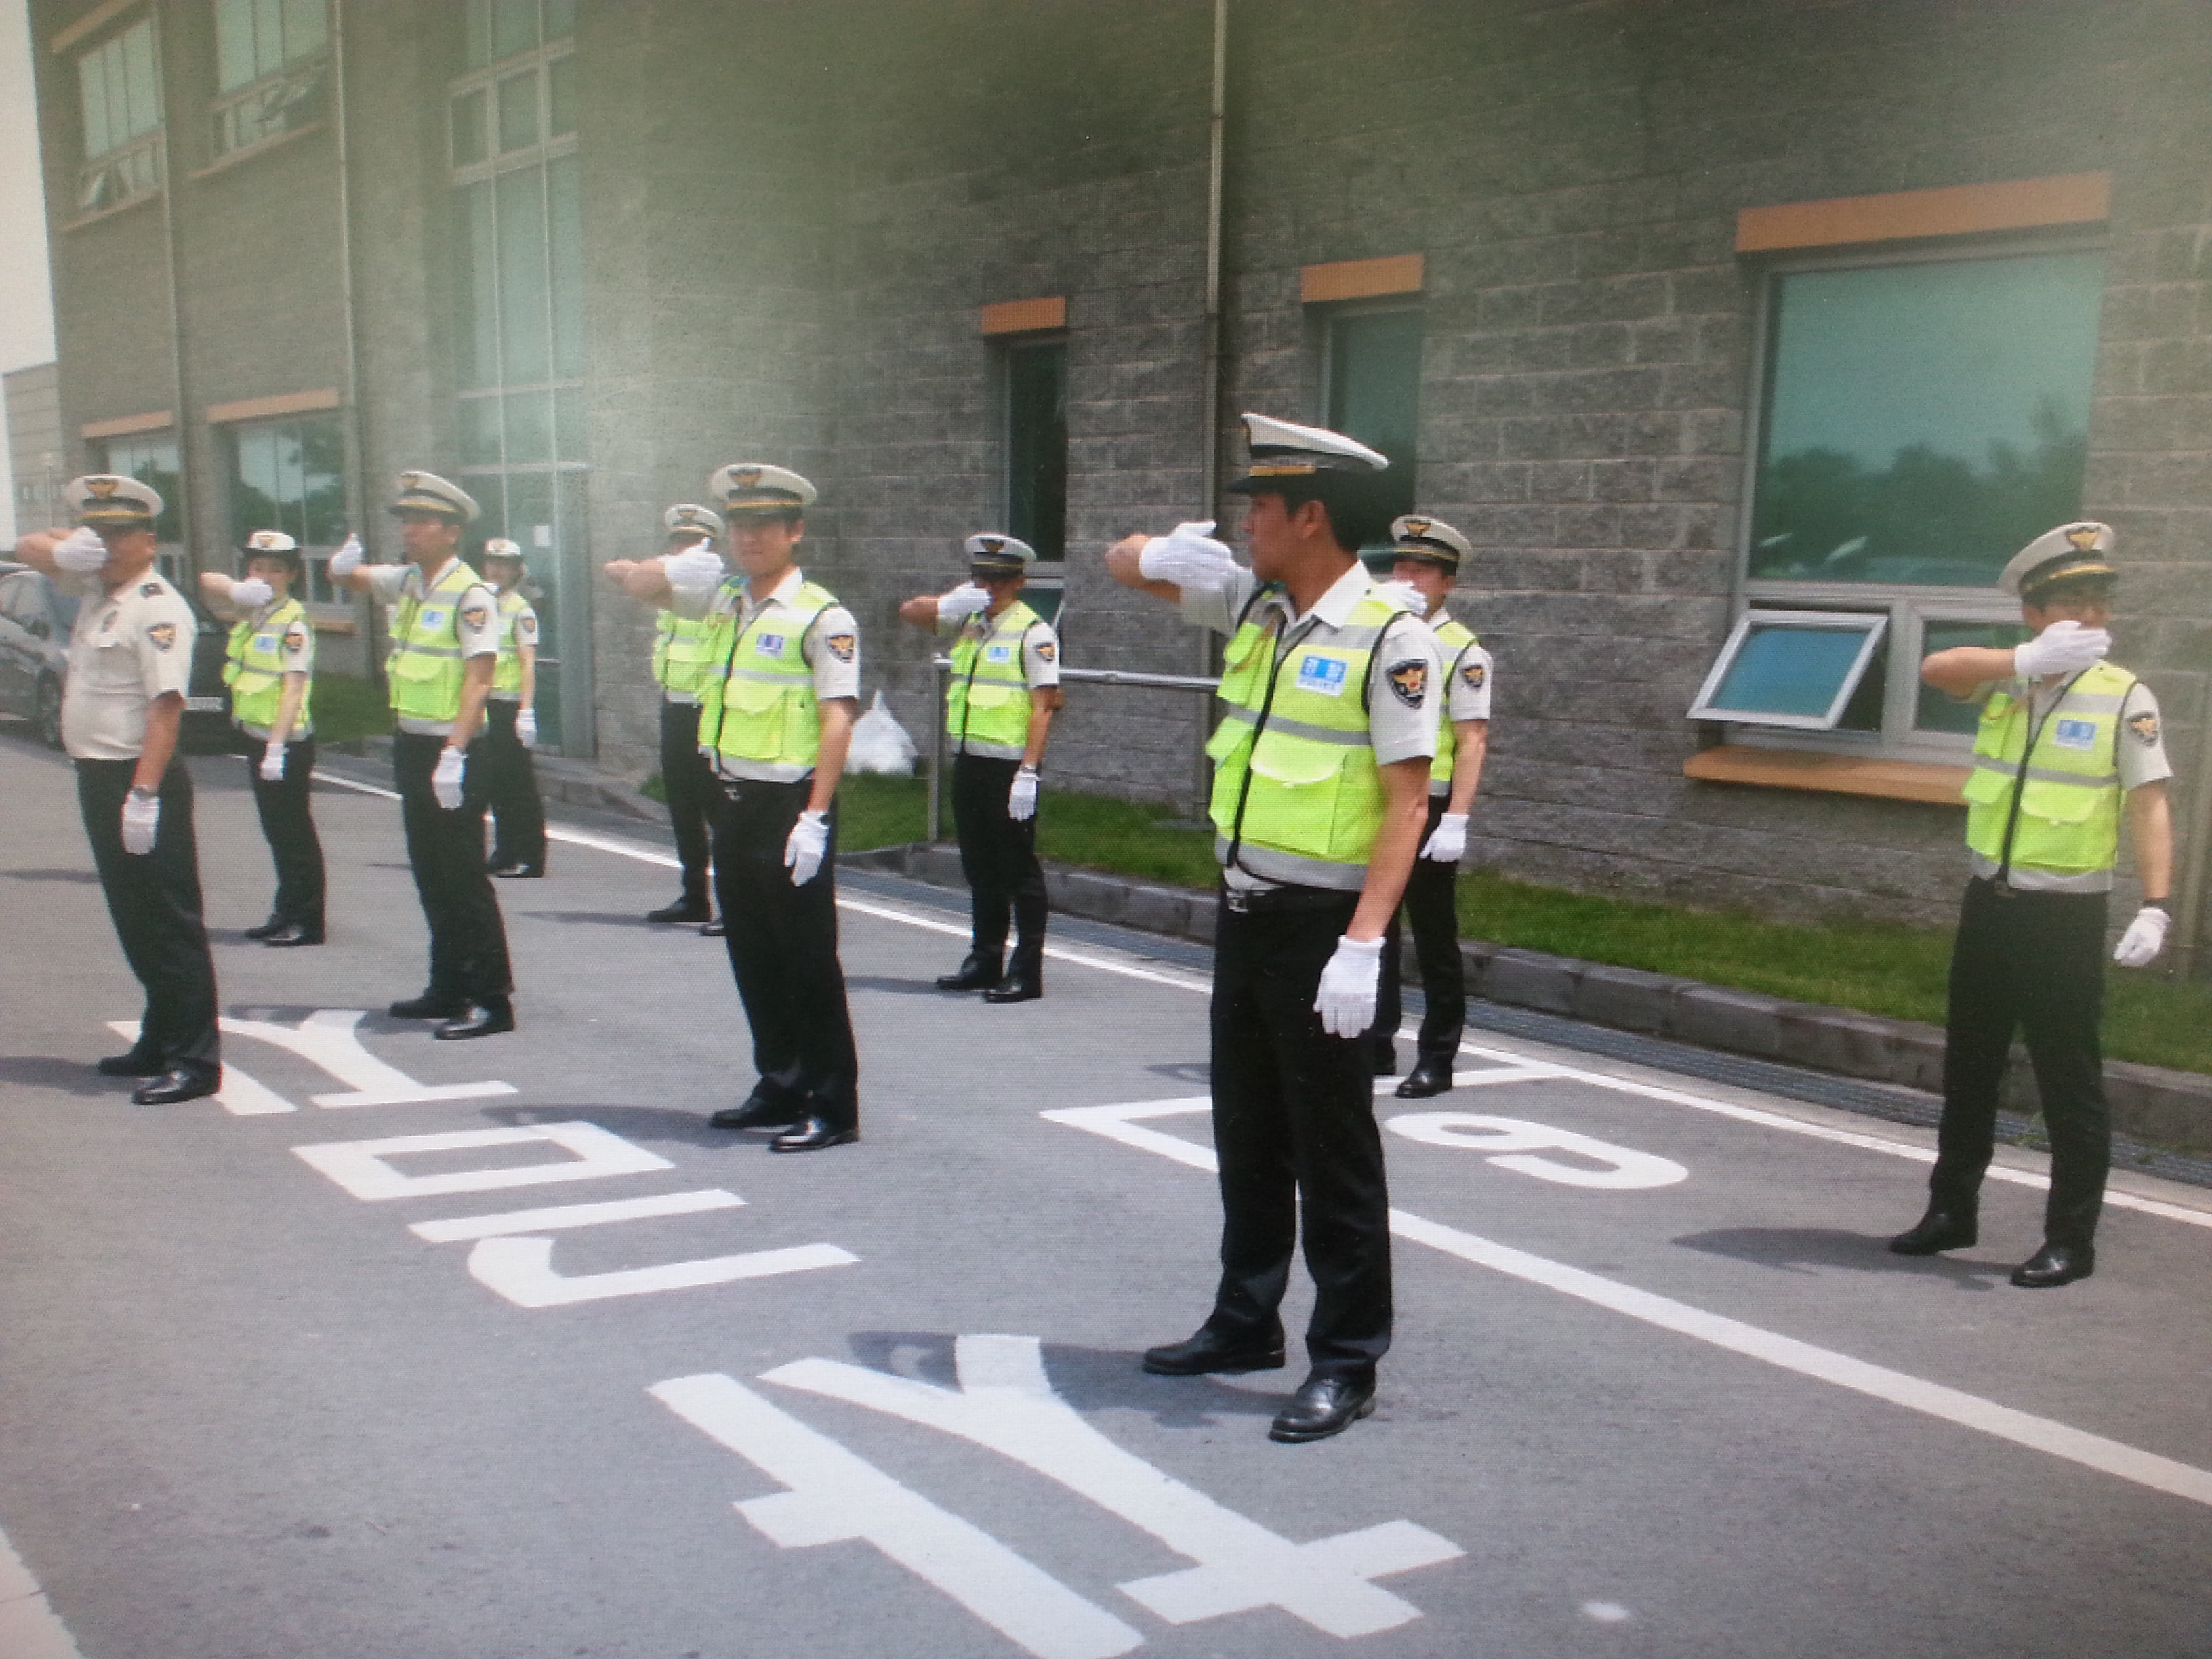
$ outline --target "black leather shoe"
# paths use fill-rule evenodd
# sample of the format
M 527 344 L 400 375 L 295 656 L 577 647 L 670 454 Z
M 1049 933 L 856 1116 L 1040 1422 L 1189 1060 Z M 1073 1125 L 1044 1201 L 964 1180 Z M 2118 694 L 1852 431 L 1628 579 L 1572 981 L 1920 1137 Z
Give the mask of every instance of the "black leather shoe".
M 287 925 L 279 916 L 273 915 L 260 926 L 243 929 L 243 937 L 248 939 L 263 940 L 283 930 Z
M 955 974 L 939 976 L 935 982 L 938 989 L 954 992 L 984 991 L 995 988 L 1004 976 L 1000 957 L 971 952 Z
M 1377 1077 L 1395 1076 L 1398 1068 L 1394 1044 L 1385 1042 L 1375 1045 L 1372 1056 L 1372 1073 Z
M 2089 1244 L 2072 1245 L 2047 1243 L 2029 1261 L 2014 1270 L 2009 1278 L 2014 1285 L 2027 1288 L 2055 1287 L 2091 1276 L 2094 1269 L 2094 1247 Z
M 297 925 L 289 925 L 275 933 L 267 936 L 263 942 L 272 947 L 295 947 L 322 945 L 325 939 L 321 929 L 311 929 Z
M 494 877 L 503 878 L 542 878 L 544 872 L 542 866 L 527 864 L 518 860 L 510 860 L 487 866 L 487 872 Z
M 513 1031 L 516 1025 L 511 1000 L 506 997 L 495 997 L 468 1004 L 462 1012 L 441 1023 L 432 1034 L 436 1040 L 464 1040 Z
M 220 1086 L 220 1074 L 180 1068 L 166 1071 L 135 1090 L 130 1097 L 134 1105 L 161 1105 L 188 1101 L 216 1093 Z
M 1976 1215 L 1931 1207 L 1914 1227 L 1890 1240 L 1888 1249 L 1894 1254 L 1909 1256 L 1923 1256 L 1974 1245 L 1978 1240 L 1978 1226 Z
M 705 902 L 680 898 L 675 903 L 647 913 L 644 920 L 655 924 L 697 923 L 708 921 L 712 913 Z
M 159 1055 L 141 1053 L 135 1049 L 126 1054 L 101 1058 L 95 1065 L 98 1074 L 112 1077 L 141 1078 L 159 1076 L 167 1069 Z
M 1275 1418 L 1268 1432 L 1272 1441 L 1296 1443 L 1317 1440 L 1338 1434 L 1356 1421 L 1370 1414 L 1375 1409 L 1375 1384 L 1372 1374 L 1316 1373 L 1310 1375 L 1289 1403 Z
M 726 918 L 716 917 L 705 922 L 698 930 L 701 936 L 713 938 L 725 937 L 727 933 Z
M 1040 999 L 1042 994 L 1040 973 L 1036 968 L 1030 966 L 1017 966 L 1000 981 L 984 992 L 982 999 L 988 1004 L 1000 1005 Z
M 387 1012 L 391 1018 L 411 1019 L 449 1019 L 461 1015 L 468 1006 L 463 998 L 427 991 L 415 998 L 394 1002 L 389 1006 Z
M 856 1126 L 838 1127 L 817 1115 L 809 1115 L 798 1120 L 769 1144 L 771 1152 L 793 1153 L 819 1150 L 858 1141 L 860 1135 Z
M 1285 1362 L 1285 1350 L 1279 1332 L 1270 1340 L 1229 1335 L 1203 1327 L 1188 1340 L 1149 1349 L 1143 1354 L 1142 1367 L 1147 1374 L 1179 1376 L 1281 1369 Z
M 1424 1098 L 1448 1092 L 1454 1087 L 1452 1064 L 1449 1059 L 1421 1058 L 1395 1090 L 1395 1097 L 1402 1098 Z
M 716 1111 L 708 1120 L 710 1127 L 734 1130 L 756 1129 L 784 1130 L 805 1115 L 798 1106 L 775 1098 L 757 1087 L 740 1105 Z

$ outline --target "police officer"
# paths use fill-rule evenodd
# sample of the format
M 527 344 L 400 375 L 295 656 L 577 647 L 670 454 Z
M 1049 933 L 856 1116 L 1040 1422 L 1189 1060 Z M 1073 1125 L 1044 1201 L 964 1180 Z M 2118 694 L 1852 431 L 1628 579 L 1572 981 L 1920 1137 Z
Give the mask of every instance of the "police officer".
M 707 623 L 663 607 L 658 611 L 651 671 L 661 690 L 659 717 L 660 774 L 682 872 L 680 891 L 674 902 L 647 913 L 646 920 L 657 923 L 698 923 L 702 935 L 722 936 L 726 926 L 710 908 L 710 830 L 719 788 L 698 742 L 699 691 Z M 666 553 L 698 550 L 712 552 L 726 530 L 723 520 L 711 507 L 679 502 L 663 513 Z M 620 586 L 638 568 L 635 561 L 611 561 L 602 568 Z
M 1473 549 L 1461 532 L 1438 520 L 1409 514 L 1392 523 L 1393 586 L 1411 590 L 1437 642 L 1440 665 L 1437 747 L 1430 775 L 1427 818 L 1420 854 L 1407 884 L 1403 908 L 1413 933 L 1426 1008 L 1417 1039 L 1418 1062 L 1395 1091 L 1400 1098 L 1427 1097 L 1449 1091 L 1465 1018 L 1464 970 L 1457 933 L 1456 879 L 1465 851 L 1467 823 L 1486 752 L 1492 659 L 1468 628 L 1448 613 L 1448 601 L 1460 569 Z M 1394 917 L 1386 939 L 1376 1034 L 1382 1055 L 1393 1047 L 1401 1016 L 1400 921 Z M 1379 1076 L 1395 1071 L 1395 1059 L 1376 1067 Z
M 778 1129 L 772 1151 L 804 1152 L 858 1140 L 857 1060 L 838 951 L 834 885 L 835 797 L 858 711 L 860 639 L 853 616 L 793 562 L 816 487 L 795 471 L 763 463 L 737 463 L 718 471 L 710 485 L 727 521 L 737 573 L 727 576 L 714 552 L 702 546 L 636 565 L 623 580 L 634 596 L 707 621 L 698 736 L 722 794 L 714 834 L 713 860 L 732 968 L 753 1036 L 757 1083 L 745 1102 L 711 1116 L 714 1127 Z
M 971 945 L 958 971 L 937 980 L 940 990 L 982 992 L 986 1003 L 1006 1004 L 1039 998 L 1048 902 L 1043 873 L 1035 850 L 1038 770 L 1060 700 L 1057 636 L 1050 624 L 1018 598 L 1036 555 L 1030 546 L 1012 537 L 988 533 L 967 538 L 971 580 L 940 596 L 917 596 L 900 606 L 902 620 L 952 637 L 945 721 L 953 756 L 952 805 L 963 872 L 971 890 Z M 1018 939 L 1011 968 L 1001 973 L 1010 920 Z
M 464 527 L 479 516 L 477 504 L 465 490 L 431 472 L 413 469 L 398 474 L 397 496 L 387 509 L 398 518 L 406 563 L 365 564 L 351 543 L 331 558 L 331 578 L 392 608 L 386 675 L 398 727 L 393 741 L 393 763 L 410 860 L 430 935 L 429 980 L 422 994 L 391 1005 L 393 1018 L 440 1020 L 434 1036 L 452 1041 L 514 1030 L 513 987 L 501 913 L 484 863 L 482 724 L 499 656 L 499 633 L 494 594 L 459 556 Z
M 79 522 L 77 530 L 30 533 L 16 544 L 17 556 L 82 600 L 72 636 L 61 719 L 64 747 L 74 760 L 81 813 L 118 941 L 148 999 L 133 1048 L 97 1063 L 101 1074 L 145 1079 L 131 1097 L 144 1105 L 185 1101 L 215 1092 L 221 1085 L 217 994 L 197 869 L 191 777 L 174 753 L 189 684 L 198 620 L 185 599 L 153 569 L 161 497 L 129 477 L 100 473 L 72 479 L 64 494 Z
M 1942 1115 L 1927 1214 L 1890 1245 L 1899 1255 L 1925 1255 L 1976 1243 L 1978 1188 L 1992 1155 L 1999 1090 L 2015 1031 L 2030 1052 L 2052 1153 L 2043 1247 L 2010 1275 L 2014 1285 L 2049 1288 L 2088 1276 L 2110 1154 L 2110 1123 L 2103 1091 L 2100 1036 L 2107 907 L 2123 817 L 2128 821 L 2144 900 L 2113 952 L 2121 965 L 2142 968 L 2160 954 L 2167 931 L 2172 842 L 2159 707 L 2134 673 L 2106 661 L 2114 571 L 2111 527 L 2086 520 L 2059 526 L 2033 541 L 2005 567 L 1999 586 L 2019 599 L 2032 639 L 2013 649 L 1960 646 L 1929 655 L 1921 671 L 1927 684 L 1981 705 L 1972 770 L 1964 792 L 1973 873 L 1965 891 L 1950 975 Z
M 530 752 L 538 739 L 534 706 L 538 619 L 523 589 L 526 574 L 521 547 L 509 538 L 492 538 L 483 545 L 483 574 L 495 590 L 500 649 L 486 707 L 483 791 L 495 827 L 488 872 L 501 878 L 538 878 L 544 873 L 546 843 L 544 811 Z
M 279 948 L 320 945 L 325 938 L 325 865 L 310 803 L 316 752 L 312 713 L 314 640 L 303 605 L 294 592 L 304 574 L 296 541 L 283 532 L 264 529 L 250 532 L 242 545 L 243 578 L 209 571 L 199 577 L 203 592 L 217 613 L 232 620 L 223 678 L 230 691 L 233 722 L 255 744 L 252 789 L 258 818 L 276 868 L 277 887 L 270 914 L 264 924 L 244 930 L 246 936 Z
M 1212 809 L 1223 874 L 1211 1019 L 1213 1121 L 1224 1214 L 1219 1283 L 1213 1311 L 1193 1338 L 1146 1352 L 1145 1369 L 1170 1376 L 1280 1367 L 1284 1356 L 1279 1310 L 1301 1224 L 1316 1296 L 1306 1339 L 1311 1373 L 1271 1426 L 1271 1437 L 1296 1443 L 1332 1436 L 1373 1410 L 1376 1364 L 1389 1344 L 1392 1313 L 1387 1190 L 1369 1065 L 1384 935 L 1419 850 L 1437 731 L 1435 641 L 1421 621 L 1377 592 L 1356 552 L 1382 525 L 1371 501 L 1383 456 L 1341 434 L 1247 414 L 1251 472 L 1231 489 L 1248 495 L 1251 569 L 1238 568 L 1206 524 L 1185 524 L 1167 538 L 1128 538 L 1109 551 L 1108 569 L 1120 581 L 1181 605 L 1186 619 L 1229 636 L 1220 692 L 1224 714 L 1207 749 L 1216 762 Z

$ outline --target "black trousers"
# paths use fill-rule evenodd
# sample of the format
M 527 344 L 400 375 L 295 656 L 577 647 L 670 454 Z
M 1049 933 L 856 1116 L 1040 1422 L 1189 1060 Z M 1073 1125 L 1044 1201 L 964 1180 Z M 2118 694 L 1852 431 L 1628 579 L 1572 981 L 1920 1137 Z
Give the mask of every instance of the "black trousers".
M 1463 961 L 1460 952 L 1456 915 L 1457 865 L 1417 857 L 1401 902 L 1404 918 L 1411 926 L 1426 1007 L 1416 1042 L 1419 1058 L 1452 1063 L 1464 1033 L 1466 994 Z M 1393 1043 L 1401 1019 L 1401 935 L 1400 916 L 1394 915 L 1386 936 L 1375 1025 L 1370 1036 L 1386 1051 Z M 1448 796 L 1431 795 L 1421 845 L 1435 832 L 1449 804 Z
M 1019 761 L 961 753 L 953 757 L 952 809 L 964 877 L 971 890 L 971 951 L 996 961 L 1003 952 L 1011 922 L 1018 934 L 1018 953 L 1034 970 L 1042 955 L 1048 907 L 1044 877 L 1036 850 L 1036 818 L 1017 821 L 1008 812 L 1008 798 Z
M 1950 969 L 1943 1107 L 1931 1193 L 1937 1204 L 1972 1212 L 1993 1150 L 1999 1091 L 2015 1030 L 2029 1050 L 2051 1149 L 2052 1182 L 2046 1206 L 2045 1231 L 2048 1242 L 2079 1246 L 2094 1238 L 2110 1161 L 2110 1121 L 2102 1085 L 2100 1040 L 2107 895 L 2000 891 L 1991 881 L 1978 878 L 1967 884 Z
M 274 918 L 319 935 L 325 931 L 325 873 L 321 848 L 312 813 L 311 787 L 317 752 L 317 744 L 310 738 L 284 745 L 285 773 L 280 780 L 270 782 L 260 776 L 261 748 L 249 746 L 254 800 L 263 833 L 271 853 L 278 884 L 270 911 Z
M 518 863 L 543 870 L 546 854 L 545 819 L 531 751 L 516 735 L 520 703 L 491 699 L 485 705 L 486 725 L 481 741 L 483 793 L 495 824 L 490 864 Z M 478 760 L 472 751 L 471 772 L 477 770 Z
M 173 761 L 159 785 L 160 813 L 154 848 L 143 855 L 124 851 L 119 816 L 137 763 L 78 759 L 75 763 L 80 809 L 106 900 L 125 958 L 147 993 L 135 1054 L 167 1069 L 220 1077 L 219 1000 L 204 917 L 197 865 L 191 778 L 181 762 Z
M 830 811 L 830 843 L 818 873 L 803 887 L 794 887 L 782 860 L 787 837 L 806 804 L 810 784 L 721 781 L 712 853 L 717 895 L 727 927 L 725 942 L 753 1039 L 753 1062 L 763 1092 L 802 1115 L 816 1115 L 837 1127 L 857 1124 L 857 1058 L 839 954 L 834 880 L 836 811 Z
M 430 781 L 445 743 L 441 737 L 401 732 L 393 738 L 394 783 L 401 797 L 405 839 L 417 892 L 430 933 L 428 992 L 435 997 L 475 1000 L 507 994 L 513 988 L 503 921 L 493 882 L 485 872 L 483 776 L 485 741 L 481 737 L 470 747 L 462 807 L 449 811 L 438 805 Z
M 682 867 L 682 893 L 685 902 L 702 906 L 708 901 L 711 830 L 720 792 L 709 763 L 697 747 L 698 708 L 696 705 L 673 703 L 663 699 L 659 713 L 660 768 L 670 818 Z
M 1221 1279 L 1209 1327 L 1226 1335 L 1270 1337 L 1279 1328 L 1279 1308 L 1303 1221 L 1304 1257 L 1317 1292 L 1306 1340 L 1315 1370 L 1355 1373 L 1370 1369 L 1390 1344 L 1392 1300 L 1387 1189 L 1366 1041 L 1329 1036 L 1313 1006 L 1321 975 L 1356 908 L 1358 895 L 1290 889 L 1303 908 L 1250 915 L 1219 908 L 1211 1016 L 1212 1117 L 1224 1212 Z

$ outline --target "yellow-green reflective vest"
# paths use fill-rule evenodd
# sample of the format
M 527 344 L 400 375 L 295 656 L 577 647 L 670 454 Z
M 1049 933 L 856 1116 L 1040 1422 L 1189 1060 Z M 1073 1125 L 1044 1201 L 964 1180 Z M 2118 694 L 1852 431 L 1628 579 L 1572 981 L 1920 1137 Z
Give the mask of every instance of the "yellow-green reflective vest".
M 694 704 L 698 701 L 702 672 L 705 665 L 708 624 L 705 619 L 689 619 L 665 609 L 657 615 L 658 628 L 652 659 L 653 678 L 664 690 L 670 702 Z
M 2116 862 L 2122 799 L 2117 762 L 2121 709 L 2136 677 L 2124 669 L 2100 662 L 2075 678 L 2044 720 L 2029 754 L 2030 702 L 2001 691 L 1992 696 L 1983 710 L 1974 746 L 1973 769 L 1961 793 L 1969 805 L 1966 839 L 1970 848 L 1991 862 L 2006 863 L 2007 826 L 2011 825 L 2009 866 L 2066 876 L 2109 870 Z
M 951 651 L 951 678 L 947 692 L 946 728 L 957 752 L 1019 761 L 1025 753 L 1032 702 L 1026 682 L 1024 645 L 1029 629 L 1042 622 L 1035 611 L 1018 599 L 996 618 L 979 617 L 982 632 L 972 622 L 963 629 Z
M 529 603 L 518 590 L 501 590 L 495 595 L 499 619 L 498 651 L 491 690 L 509 699 L 518 699 L 523 685 L 522 661 L 515 634 L 517 621 L 523 611 L 530 609 Z
M 1383 797 L 1369 727 L 1368 692 L 1372 657 L 1393 617 L 1405 613 L 1370 592 L 1326 641 L 1304 640 L 1277 654 L 1275 633 L 1251 618 L 1262 602 L 1279 590 L 1270 586 L 1255 593 L 1226 650 L 1219 696 L 1227 707 L 1206 750 L 1217 764 L 1211 806 L 1219 861 L 1266 880 L 1346 890 L 1359 890 L 1382 817 Z
M 238 622 L 231 630 L 222 678 L 230 690 L 233 720 L 250 735 L 265 738 L 276 720 L 283 698 L 283 641 L 289 629 L 309 626 L 301 601 L 289 599 L 258 622 L 249 617 Z M 310 735 L 313 684 L 310 678 L 289 738 L 295 740 Z
M 393 621 L 392 649 L 387 665 L 391 705 L 400 718 L 450 724 L 458 715 L 465 674 L 459 631 L 459 608 L 468 589 L 483 585 L 479 575 L 464 562 L 455 558 L 422 595 L 403 599 Z
M 763 609 L 750 623 L 739 627 L 733 593 L 731 607 L 710 614 L 700 688 L 700 748 L 712 757 L 770 765 L 800 776 L 816 763 L 820 730 L 812 669 L 802 653 L 803 641 L 823 610 L 837 603 L 834 595 L 811 581 L 803 583 L 788 604 Z
M 1432 630 L 1439 647 L 1444 670 L 1439 685 L 1439 726 L 1437 752 L 1431 770 L 1431 794 L 1448 793 L 1454 775 L 1457 736 L 1450 714 L 1451 692 L 1466 650 L 1478 642 L 1478 636 L 1455 619 L 1449 619 Z

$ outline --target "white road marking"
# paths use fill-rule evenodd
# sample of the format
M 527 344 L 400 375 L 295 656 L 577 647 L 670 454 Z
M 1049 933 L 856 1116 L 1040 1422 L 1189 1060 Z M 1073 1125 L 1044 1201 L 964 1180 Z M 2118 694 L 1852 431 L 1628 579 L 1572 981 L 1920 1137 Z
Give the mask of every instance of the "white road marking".
M 1394 1208 L 1389 1213 L 1392 1233 L 1466 1261 L 1809 1377 L 1882 1400 L 2191 1501 L 2212 1505 L 2212 1472 L 2091 1433 L 1644 1291 Z M 1206 1100 L 1186 1098 L 1112 1106 L 1048 1110 L 1039 1115 L 1210 1172 L 1218 1169 L 1212 1149 L 1136 1126 L 1143 1120 L 1206 1110 Z
M 80 1650 L 69 1631 L 52 1608 L 50 1601 L 6 1537 L 0 1533 L 0 1655 L 8 1659 L 81 1659 Z
M 321 1008 L 294 1027 L 258 1020 L 223 1018 L 220 1027 L 226 1035 L 249 1037 L 277 1046 L 307 1060 L 350 1088 L 310 1097 L 315 1106 L 335 1109 L 374 1105 L 415 1103 L 508 1096 L 518 1092 L 513 1085 L 494 1080 L 446 1085 L 424 1085 L 370 1054 L 362 1044 L 356 1028 L 366 1011 Z
M 297 1111 L 296 1105 L 228 1060 L 222 1064 L 222 1085 L 213 1099 L 228 1111 L 237 1115 L 269 1115 Z M 135 1043 L 142 1025 L 136 1020 L 112 1020 L 106 1022 L 110 1030 Z
M 785 1549 L 854 1540 L 869 1543 L 1038 1659 L 1112 1659 L 1142 1644 L 1142 1635 L 965 1519 L 943 1509 L 724 1374 L 708 1374 L 663 1381 L 647 1391 L 679 1416 L 790 1490 L 734 1505 L 756 1529 Z
M 580 1227 L 659 1217 L 697 1213 L 742 1206 L 745 1201 L 733 1194 L 716 1188 L 643 1198 L 541 1208 L 412 1224 L 409 1231 L 427 1242 L 454 1242 Z
M 665 1170 L 674 1167 L 671 1162 L 635 1146 L 590 1122 L 579 1121 L 480 1130 L 294 1146 L 294 1152 L 358 1199 L 370 1201 L 478 1191 Z M 410 1176 L 392 1167 L 386 1159 L 408 1154 L 473 1149 L 535 1141 L 550 1143 L 573 1153 L 573 1158 L 556 1163 Z
M 1921 1163 L 1933 1163 L 1932 1150 L 1873 1134 L 1838 1129 L 1780 1114 L 1566 1065 L 1533 1060 L 1515 1052 L 1463 1042 L 1459 1051 L 1526 1071 L 1518 1075 L 1484 1073 L 1455 1079 L 1455 1086 L 1557 1078 L 1613 1091 L 1658 1100 L 1771 1128 Z M 1170 974 L 1101 957 L 1047 946 L 1046 956 L 1114 975 L 1200 994 L 1210 993 L 1211 984 L 1202 977 Z M 680 867 L 678 860 L 640 844 L 549 826 L 549 836 L 661 867 Z M 2212 1212 L 2108 1189 L 2105 1204 L 2212 1230 Z M 840 898 L 839 908 L 928 931 L 964 938 L 969 929 L 877 903 Z M 1987 1179 L 2047 1191 L 2048 1175 L 1993 1164 L 1987 1172 Z M 397 799 L 395 792 L 317 771 L 318 779 L 362 792 Z M 1399 1036 L 1413 1041 L 1418 1030 L 1410 1024 L 1401 1027 Z
M 471 1276 L 517 1305 L 535 1309 L 711 1285 L 856 1263 L 860 1258 L 837 1246 L 820 1243 L 750 1252 L 579 1276 L 561 1275 L 550 1266 L 555 1241 L 544 1237 L 497 1237 L 479 1240 L 467 1263 Z
M 1055 1395 L 1045 1373 L 1037 1338 L 1015 1335 L 962 1335 L 956 1343 L 957 1391 L 841 1362 L 811 1358 L 768 1371 L 762 1380 L 843 1401 L 959 1437 L 1020 1463 L 1116 1515 L 1198 1564 L 1192 1568 L 1123 1583 L 1119 1588 L 1169 1623 L 1182 1624 L 1266 1607 L 1278 1607 L 1331 1635 L 1347 1638 L 1397 1627 L 1420 1616 L 1420 1610 L 1370 1580 L 1459 1558 L 1464 1551 L 1431 1531 L 1401 1519 L 1297 1545 L 1173 1478 L 1113 1442 Z
M 1563 1184 L 1604 1189 L 1643 1189 L 1679 1183 L 1688 1176 L 1686 1166 L 1666 1158 L 1618 1146 L 1593 1138 L 1522 1120 L 1455 1112 L 1406 1113 L 1387 1120 L 1387 1127 L 1399 1134 L 1425 1144 L 1475 1150 L 1492 1165 Z M 1560 1150 L 1611 1167 L 1595 1170 L 1531 1154 L 1547 1150 Z

